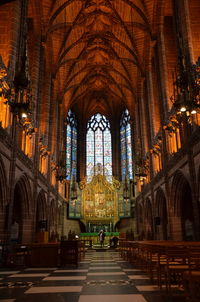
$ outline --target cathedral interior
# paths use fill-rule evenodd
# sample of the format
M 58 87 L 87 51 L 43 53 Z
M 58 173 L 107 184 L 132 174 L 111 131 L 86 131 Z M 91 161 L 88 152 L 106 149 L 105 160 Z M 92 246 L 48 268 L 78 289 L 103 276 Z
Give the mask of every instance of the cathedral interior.
M 137 259 L 135 251 L 137 243 L 137 251 L 147 251 L 150 244 L 177 244 L 194 244 L 200 247 L 200 47 L 200 0 L 0 0 L 0 278 L 0 301 L 42 301 L 50 296 L 50 301 L 108 301 L 135 301 L 139 302 L 168 301 L 165 290 L 161 295 L 161 285 L 155 297 L 150 295 L 155 291 L 142 275 L 135 281 L 133 262 Z M 44 260 L 48 255 L 44 254 L 42 260 L 28 261 L 35 267 L 30 275 L 31 268 L 24 269 L 24 261 L 15 258 L 14 248 L 21 246 L 45 246 L 54 247 L 63 242 L 83 242 L 92 246 L 98 246 L 98 233 L 102 230 L 106 233 L 104 251 L 100 252 L 88 249 L 84 260 L 79 263 L 79 270 L 73 280 L 68 270 L 60 286 L 55 285 L 58 272 L 47 267 L 53 264 L 57 268 L 57 261 L 46 266 Z M 21 281 L 20 276 L 30 283 L 29 277 L 35 277 L 32 285 L 26 284 L 28 290 L 20 288 L 20 294 L 7 289 L 9 282 L 16 280 Z M 200 301 L 199 293 L 194 297 L 182 290 L 172 301 Z M 100 292 L 97 278 L 95 285 L 96 292 L 91 290 L 92 277 L 97 277 L 98 272 L 107 285 Z M 117 266 L 105 268 L 105 277 L 99 273 L 98 264 L 107 262 Z M 115 251 L 108 253 L 114 235 L 120 240 Z M 200 260 L 195 281 L 200 293 Z M 33 276 L 37 266 L 45 266 L 48 273 L 38 269 L 38 276 Z M 127 285 L 122 286 L 123 274 L 128 274 Z M 115 286 L 124 290 L 114 290 L 109 278 L 114 278 Z M 9 274 L 21 261 L 23 269 L 21 273 L 21 267 Z M 148 271 L 152 278 L 152 268 L 146 260 Z M 167 293 L 171 290 L 169 278 L 166 284 Z M 92 262 L 96 263 L 96 272 L 92 267 Z M 188 283 L 193 276 L 189 272 Z M 120 271 L 116 271 L 120 263 Z M 137 283 L 141 278 L 143 283 Z

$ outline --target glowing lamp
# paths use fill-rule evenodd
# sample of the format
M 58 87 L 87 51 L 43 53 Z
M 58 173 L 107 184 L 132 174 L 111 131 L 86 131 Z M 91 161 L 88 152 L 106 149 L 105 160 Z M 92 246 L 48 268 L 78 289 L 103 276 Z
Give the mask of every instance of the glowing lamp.
M 181 112 L 185 112 L 186 111 L 186 107 L 184 106 L 183 105 L 180 109 Z
M 23 112 L 21 115 L 22 118 L 27 118 L 27 113 Z

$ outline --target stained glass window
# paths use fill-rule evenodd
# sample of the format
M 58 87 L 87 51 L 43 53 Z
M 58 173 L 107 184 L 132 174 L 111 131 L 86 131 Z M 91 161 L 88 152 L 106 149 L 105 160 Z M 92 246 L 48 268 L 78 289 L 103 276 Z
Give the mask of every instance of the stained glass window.
M 129 179 L 133 179 L 133 173 L 132 154 L 131 135 L 130 115 L 127 109 L 123 112 L 120 123 L 120 133 L 121 153 L 121 164 L 122 180 L 124 180 L 126 175 L 127 175 Z
M 106 117 L 98 113 L 93 116 L 89 119 L 87 126 L 87 138 L 86 140 L 87 144 L 86 148 L 87 156 L 87 160 L 86 164 L 87 166 L 86 171 L 87 179 L 91 181 L 91 178 L 94 174 L 94 168 L 97 166 L 102 166 L 104 173 L 108 176 L 112 176 L 112 152 L 111 141 L 110 124 Z
M 66 169 L 67 179 L 69 180 L 74 176 L 76 177 L 77 166 L 76 161 L 77 163 L 77 125 L 76 121 L 75 116 L 71 110 L 69 110 L 66 121 L 67 121 L 67 129 L 66 137 L 67 135 L 66 144 Z

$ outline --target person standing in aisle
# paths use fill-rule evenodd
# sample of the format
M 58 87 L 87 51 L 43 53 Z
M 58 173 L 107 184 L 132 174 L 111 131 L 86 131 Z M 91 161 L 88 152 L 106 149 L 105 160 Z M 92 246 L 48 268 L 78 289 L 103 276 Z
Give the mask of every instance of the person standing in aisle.
M 104 245 L 104 243 L 105 233 L 102 229 L 99 233 L 99 238 L 101 249 Z

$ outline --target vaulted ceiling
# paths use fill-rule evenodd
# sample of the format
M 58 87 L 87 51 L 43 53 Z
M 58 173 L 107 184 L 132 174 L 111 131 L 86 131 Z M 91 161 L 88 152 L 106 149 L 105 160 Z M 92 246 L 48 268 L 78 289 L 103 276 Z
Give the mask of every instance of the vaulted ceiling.
M 98 111 L 110 113 L 114 113 L 116 108 L 129 107 L 134 106 L 134 100 L 140 88 L 141 78 L 145 73 L 146 63 L 148 56 L 148 51 L 149 43 L 152 38 L 151 26 L 152 22 L 154 7 L 154 1 L 146 0 L 46 0 L 42 1 L 43 18 L 45 22 L 45 41 L 51 62 L 51 66 L 56 88 L 57 97 L 61 102 L 64 100 L 66 106 L 73 106 L 86 113 Z

